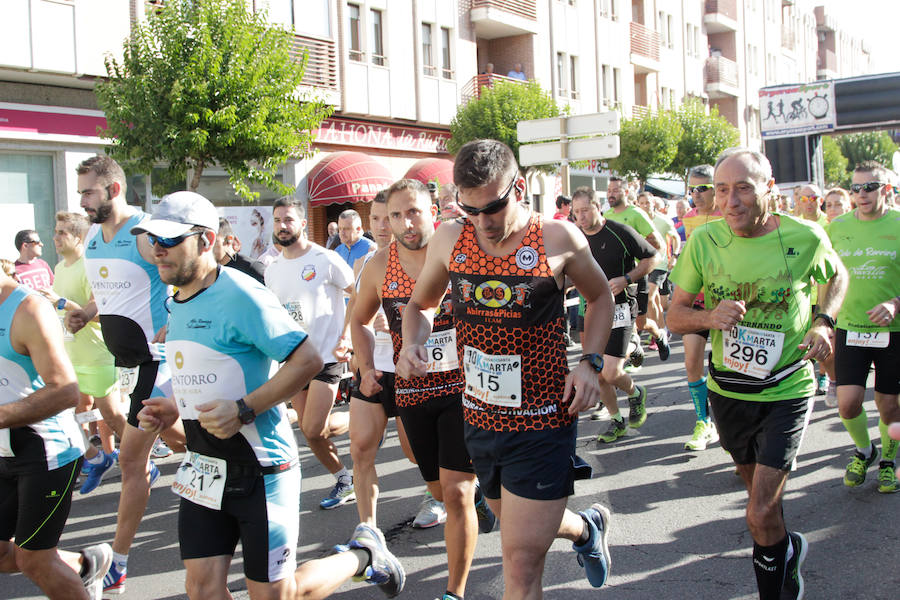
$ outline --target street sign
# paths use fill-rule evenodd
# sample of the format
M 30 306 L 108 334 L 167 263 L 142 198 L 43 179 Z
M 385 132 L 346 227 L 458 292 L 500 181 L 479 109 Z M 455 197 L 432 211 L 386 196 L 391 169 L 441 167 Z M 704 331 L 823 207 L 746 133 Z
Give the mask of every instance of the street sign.
M 565 160 L 572 161 L 613 158 L 619 155 L 620 149 L 618 135 L 573 140 L 565 142 L 560 141 L 521 145 L 519 149 L 519 159 L 522 166 L 559 163 Z
M 528 142 L 544 140 L 558 139 L 562 136 L 575 137 L 597 135 L 613 134 L 618 132 L 620 115 L 616 110 L 602 113 L 597 113 L 523 121 L 517 123 L 517 137 L 519 142 Z

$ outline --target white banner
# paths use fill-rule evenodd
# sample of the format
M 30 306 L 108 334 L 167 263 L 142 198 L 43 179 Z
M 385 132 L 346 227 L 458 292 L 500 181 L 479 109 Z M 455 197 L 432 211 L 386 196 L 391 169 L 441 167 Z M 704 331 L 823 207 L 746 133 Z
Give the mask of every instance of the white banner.
M 228 220 L 241 244 L 240 254 L 251 260 L 256 259 L 272 245 L 273 217 L 273 211 L 271 206 L 254 206 L 252 207 L 217 207 L 220 216 Z
M 836 125 L 836 112 L 834 98 L 834 82 L 830 80 L 807 84 L 770 87 L 760 89 L 760 124 L 762 138 L 769 139 L 796 136 L 806 134 L 834 130 Z

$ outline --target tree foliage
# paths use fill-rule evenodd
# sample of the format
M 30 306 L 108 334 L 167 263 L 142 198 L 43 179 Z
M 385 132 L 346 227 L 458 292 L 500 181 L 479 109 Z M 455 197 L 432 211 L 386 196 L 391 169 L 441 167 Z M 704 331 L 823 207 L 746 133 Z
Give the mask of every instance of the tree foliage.
M 611 169 L 621 174 L 635 177 L 644 182 L 650 174 L 666 172 L 677 154 L 684 130 L 676 115 L 671 111 L 661 111 L 654 113 L 648 113 L 622 122 L 619 134 L 620 144 L 620 155 L 608 161 Z
M 518 162 L 519 158 L 519 143 L 517 137 L 517 125 L 518 121 L 554 117 L 560 115 L 560 109 L 549 93 L 542 89 L 537 82 L 517 83 L 501 81 L 490 87 L 481 87 L 480 97 L 460 106 L 450 125 L 451 138 L 447 143 L 447 149 L 453 155 L 466 143 L 473 140 L 486 138 L 501 141 L 512 149 Z M 556 170 L 554 165 L 536 167 L 541 170 Z
M 867 160 L 874 160 L 891 169 L 893 153 L 899 148 L 886 131 L 877 131 L 837 136 L 836 141 L 843 155 L 848 161 L 847 168 L 851 170 L 858 164 Z
M 329 106 L 303 98 L 298 94 L 307 56 L 297 62 L 290 57 L 291 34 L 267 23 L 263 14 L 250 12 L 244 0 L 170 0 L 144 24 L 136 25 L 131 37 L 125 41 L 122 62 L 110 57 L 105 61 L 109 80 L 97 86 L 98 101 L 107 116 L 108 128 L 100 134 L 111 141 L 110 154 L 129 168 L 148 173 L 158 163 L 165 163 L 168 182 L 185 182 L 189 168 L 194 170 L 190 188 L 196 190 L 205 167 L 216 164 L 225 170 L 236 193 L 248 201 L 260 196 L 250 190 L 250 183 L 259 183 L 279 193 L 291 193 L 294 189 L 276 180 L 277 168 L 291 156 L 308 156 L 313 138 L 310 131 L 332 112 Z
M 826 187 L 833 187 L 837 186 L 847 188 L 850 183 L 850 174 L 848 170 L 849 161 L 842 153 L 838 144 L 832 137 L 826 136 L 822 136 L 822 143 L 824 167 L 824 179 L 826 183 Z
M 682 127 L 683 131 L 675 157 L 667 168 L 669 172 L 684 177 L 690 168 L 702 164 L 714 164 L 719 154 L 726 149 L 738 145 L 740 140 L 739 130 L 730 124 L 725 118 L 720 115 L 716 106 L 712 106 L 708 115 L 703 104 L 698 100 L 689 100 L 675 111 L 675 116 Z

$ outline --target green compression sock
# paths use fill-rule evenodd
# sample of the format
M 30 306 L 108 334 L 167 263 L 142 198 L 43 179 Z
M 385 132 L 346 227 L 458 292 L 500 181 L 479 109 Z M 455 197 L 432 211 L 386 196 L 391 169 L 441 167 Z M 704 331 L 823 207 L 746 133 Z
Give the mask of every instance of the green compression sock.
M 843 423 L 855 445 L 859 449 L 866 449 L 865 452 L 869 452 L 871 445 L 868 429 L 866 413 L 864 409 L 857 417 L 850 419 L 840 418 Z
M 888 426 L 880 419 L 878 424 L 881 437 L 882 447 L 882 456 L 883 460 L 892 462 L 895 460 L 900 444 L 897 440 L 893 440 L 888 434 Z

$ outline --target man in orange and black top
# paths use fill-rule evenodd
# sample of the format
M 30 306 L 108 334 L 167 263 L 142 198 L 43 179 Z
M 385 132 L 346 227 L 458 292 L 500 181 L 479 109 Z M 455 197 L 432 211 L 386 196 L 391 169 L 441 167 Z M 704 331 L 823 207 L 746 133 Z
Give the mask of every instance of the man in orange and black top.
M 397 375 L 407 377 L 425 375 L 429 361 L 427 345 L 436 309 L 442 304 L 448 283 L 451 287 L 459 362 L 463 365 L 465 382 L 463 401 L 466 443 L 485 496 L 501 523 L 505 590 L 504 598 L 539 598 L 545 554 L 556 536 L 571 540 L 593 586 L 598 587 L 607 580 L 609 564 L 607 540 L 609 511 L 598 503 L 579 514 L 566 510 L 566 498 L 574 492 L 576 423 L 578 414 L 594 406 L 600 397 L 597 373 L 602 370 L 602 354 L 610 333 L 614 303 L 605 275 L 591 256 L 586 239 L 574 225 L 565 221 L 544 220 L 524 206 L 525 184 L 510 148 L 495 140 L 478 140 L 462 146 L 455 160 L 454 182 L 459 188 L 458 204 L 468 218 L 443 224 L 436 233 L 403 318 L 403 347 L 397 360 Z M 567 275 L 587 301 L 585 355 L 575 370 L 568 373 L 564 337 L 563 286 Z
M 475 477 L 470 458 L 465 446 L 461 397 L 463 378 L 460 370 L 449 294 L 445 299 L 446 282 L 433 314 L 435 329 L 424 345 L 428 358 L 421 372 L 413 376 L 398 372 L 393 381 L 396 405 L 419 469 L 433 497 L 444 504 L 447 514 L 445 532 L 448 560 L 448 585 L 444 598 L 454 600 L 463 596 L 478 532 L 478 518 L 475 506 Z M 387 211 L 395 241 L 375 254 L 364 267 L 354 303 L 351 325 L 360 374 L 360 391 L 368 396 L 375 395 L 392 382 L 375 368 L 372 358 L 373 336 L 366 326 L 371 325 L 381 304 L 387 317 L 394 344 L 395 362 L 400 351 L 402 317 L 426 259 L 427 246 L 435 231 L 433 222 L 438 212 L 425 185 L 415 180 L 403 179 L 393 184 L 386 192 Z

